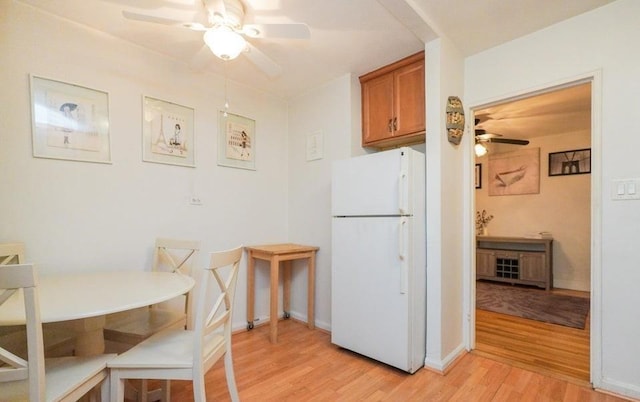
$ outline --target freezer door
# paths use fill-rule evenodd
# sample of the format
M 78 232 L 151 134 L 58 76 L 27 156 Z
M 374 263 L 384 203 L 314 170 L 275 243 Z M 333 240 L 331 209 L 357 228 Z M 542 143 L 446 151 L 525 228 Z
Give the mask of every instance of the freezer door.
M 407 148 L 401 148 L 348 159 L 335 161 L 333 165 L 332 180 L 332 216 L 411 215 L 410 191 L 410 183 L 411 166 L 410 162 L 411 154 L 417 152 Z
M 412 315 L 412 258 L 410 250 L 412 222 L 410 217 L 353 217 L 349 218 L 333 218 L 332 229 L 332 343 L 406 371 L 413 372 L 422 366 L 423 362 L 413 357 L 412 349 L 417 345 L 413 345 L 412 325 L 424 325 L 424 322 L 414 323 Z

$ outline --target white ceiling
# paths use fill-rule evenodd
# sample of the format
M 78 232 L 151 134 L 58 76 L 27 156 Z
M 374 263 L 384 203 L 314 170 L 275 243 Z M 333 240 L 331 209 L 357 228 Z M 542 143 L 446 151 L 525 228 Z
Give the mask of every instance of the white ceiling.
M 424 42 L 445 34 L 467 56 L 500 44 L 613 1 L 608 0 L 317 0 L 242 0 L 246 10 L 245 22 L 305 22 L 311 29 L 311 40 L 255 39 L 250 41 L 283 68 L 283 75 L 274 79 L 269 78 L 243 57 L 230 61 L 227 68 L 229 79 L 260 89 L 284 98 L 289 98 L 349 72 L 360 75 L 408 55 L 424 49 Z M 18 0 L 55 15 L 88 26 L 198 67 L 194 73 L 204 70 L 224 74 L 223 63 L 203 48 L 202 33 L 181 28 L 123 19 L 122 10 L 145 13 L 172 19 L 189 21 L 202 15 L 202 0 Z

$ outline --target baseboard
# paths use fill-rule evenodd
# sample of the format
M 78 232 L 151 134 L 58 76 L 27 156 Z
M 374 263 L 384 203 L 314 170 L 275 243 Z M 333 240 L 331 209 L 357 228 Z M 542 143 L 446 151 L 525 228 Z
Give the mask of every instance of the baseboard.
M 262 316 L 254 318 L 254 327 L 264 325 L 269 323 L 269 316 Z M 315 327 L 323 330 L 329 332 L 331 331 L 331 327 L 329 323 L 322 321 L 318 321 L 316 318 L 315 323 Z M 290 312 L 290 317 L 298 321 L 305 323 L 307 322 L 307 316 L 299 313 L 294 312 Z M 247 323 L 235 323 L 232 329 L 233 332 L 239 332 L 247 330 Z M 283 315 L 279 315 L 279 319 L 284 319 Z
M 626 383 L 611 379 L 603 378 L 599 386 L 595 388 L 597 391 L 614 395 L 615 396 L 626 398 L 632 398 L 632 400 L 639 401 L 640 399 L 640 389 L 637 385 Z
M 456 348 L 443 359 L 439 360 L 428 357 L 425 358 L 425 368 L 437 372 L 441 374 L 446 374 L 447 371 L 457 363 L 457 362 L 466 352 L 465 346 L 461 344 Z
M 568 289 L 572 290 L 590 292 L 590 283 L 582 281 L 575 281 L 558 279 L 554 279 L 553 283 L 553 287 L 555 288 Z

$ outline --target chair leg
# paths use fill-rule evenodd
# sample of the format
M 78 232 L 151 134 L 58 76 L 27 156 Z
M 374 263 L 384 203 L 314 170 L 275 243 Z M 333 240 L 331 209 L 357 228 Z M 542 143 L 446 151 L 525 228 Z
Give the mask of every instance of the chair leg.
M 204 375 L 195 375 L 193 379 L 193 384 L 194 402 L 206 402 L 206 392 L 204 379 Z
M 124 394 L 125 380 L 120 378 L 118 370 L 111 369 L 110 374 L 110 402 L 124 402 Z
M 235 380 L 231 350 L 227 350 L 225 354 L 224 360 L 225 372 L 227 384 L 231 399 L 234 402 L 239 402 L 239 397 Z
M 148 386 L 148 382 L 146 379 L 142 379 L 140 388 L 138 396 L 138 401 L 141 402 L 147 402 L 148 400 L 149 393 Z
M 110 400 L 110 393 L 111 381 L 110 376 L 107 376 L 107 377 L 102 383 L 100 386 L 100 401 L 102 402 L 106 402 Z
M 170 399 L 171 391 L 171 383 L 170 379 L 165 381 L 164 380 L 161 386 L 162 390 L 162 397 L 161 401 L 164 402 L 170 402 L 171 398 Z

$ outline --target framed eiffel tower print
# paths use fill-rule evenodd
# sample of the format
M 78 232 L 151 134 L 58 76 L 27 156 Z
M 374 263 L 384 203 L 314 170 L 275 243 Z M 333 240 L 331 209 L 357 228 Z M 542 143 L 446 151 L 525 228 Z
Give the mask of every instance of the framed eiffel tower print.
M 143 95 L 143 161 L 191 167 L 195 167 L 194 118 L 194 109 L 174 103 Z

